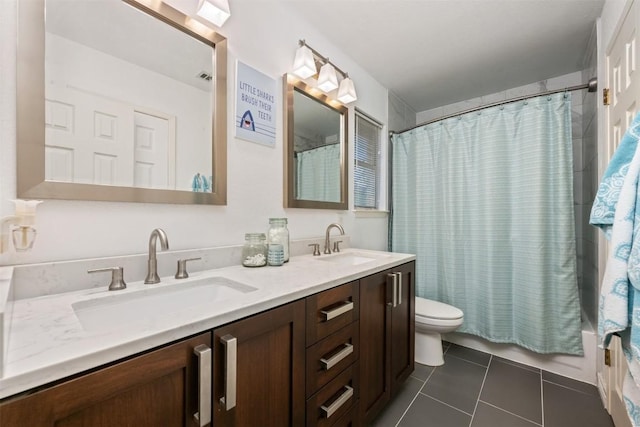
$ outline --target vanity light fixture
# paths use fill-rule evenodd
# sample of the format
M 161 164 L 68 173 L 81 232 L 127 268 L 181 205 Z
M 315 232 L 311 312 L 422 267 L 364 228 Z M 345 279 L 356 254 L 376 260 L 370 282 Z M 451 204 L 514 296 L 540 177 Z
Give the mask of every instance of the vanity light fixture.
M 348 104 L 357 100 L 357 97 L 354 84 L 352 79 L 347 74 L 344 79 L 340 83 L 338 91 L 337 99 L 344 104 Z
M 221 28 L 230 16 L 230 10 L 228 0 L 200 0 L 197 10 L 197 15 L 203 18 Z
M 292 72 L 293 74 L 302 79 L 307 79 L 313 76 L 317 73 L 317 65 L 321 65 L 317 80 L 312 84 L 313 88 L 321 91 L 326 94 L 338 89 L 337 96 L 337 100 L 343 104 L 347 104 L 356 101 L 357 97 L 353 81 L 348 74 L 337 67 L 330 60 L 311 47 L 303 40 L 299 40 L 299 47 L 296 52 Z M 342 80 L 338 81 L 340 75 Z
M 300 40 L 300 45 L 296 52 L 292 73 L 301 78 L 304 79 L 308 78 L 316 74 L 317 72 L 315 61 L 312 51 L 304 44 L 304 40 Z
M 317 88 L 324 92 L 328 93 L 338 88 L 338 82 L 336 73 L 335 69 L 331 63 L 329 61 L 321 67 L 318 79 Z

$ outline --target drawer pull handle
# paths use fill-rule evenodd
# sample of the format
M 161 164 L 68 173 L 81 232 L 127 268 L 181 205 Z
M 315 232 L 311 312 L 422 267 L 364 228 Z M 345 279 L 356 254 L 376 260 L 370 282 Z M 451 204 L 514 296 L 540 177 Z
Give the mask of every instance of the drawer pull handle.
M 402 303 L 402 289 L 403 283 L 402 276 L 402 272 L 398 272 L 394 274 L 396 274 L 398 278 L 398 293 L 397 291 L 398 296 L 397 301 L 397 305 L 401 305 Z
M 353 396 L 354 392 L 352 387 L 345 385 L 344 387 L 345 391 L 332 403 L 328 406 L 322 405 L 321 409 L 324 413 L 325 418 L 329 418 L 338 410 Z
M 237 369 L 237 338 L 230 335 L 226 335 L 220 338 L 220 340 L 225 349 L 225 361 L 224 384 L 224 396 L 220 398 L 220 402 L 225 410 L 228 411 L 236 406 L 236 391 Z
M 325 322 L 333 319 L 347 312 L 351 311 L 354 307 L 354 303 L 351 301 L 344 301 L 343 305 L 331 310 L 322 310 L 321 313 L 324 317 Z
M 325 358 L 321 358 L 320 361 L 322 365 L 323 369 L 327 371 L 344 359 L 349 355 L 353 353 L 353 345 L 348 343 L 344 343 L 344 348 L 337 353 L 331 357 L 327 359 Z
M 194 353 L 197 357 L 199 374 L 198 379 L 198 412 L 194 414 L 194 418 L 196 421 L 198 426 L 202 427 L 210 423 L 212 418 L 211 401 L 212 382 L 211 367 L 212 353 L 211 348 L 203 344 L 194 347 Z

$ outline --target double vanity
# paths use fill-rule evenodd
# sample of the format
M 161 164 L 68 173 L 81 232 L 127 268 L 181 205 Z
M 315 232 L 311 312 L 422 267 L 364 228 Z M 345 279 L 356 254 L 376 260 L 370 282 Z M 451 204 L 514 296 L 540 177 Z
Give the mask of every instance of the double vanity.
M 0 417 L 3 426 L 82 425 L 349 426 L 365 425 L 376 416 L 413 370 L 414 334 L 414 255 L 347 248 L 331 255 L 296 255 L 282 267 L 246 268 L 225 260 L 236 259 L 238 247 L 195 251 L 158 253 L 160 284 L 144 284 L 139 266 L 142 256 L 80 261 L 36 266 L 7 267 L 0 270 L 0 289 L 2 313 L 2 375 L 0 382 Z M 109 263 L 123 264 L 125 278 L 134 277 L 122 291 L 109 291 L 108 275 L 87 275 L 87 269 L 107 267 Z M 175 260 L 195 257 L 203 259 L 189 263 L 189 278 L 174 279 Z M 307 252 L 307 242 L 292 242 L 292 254 Z M 105 284 L 82 287 L 81 273 Z M 78 276 L 64 285 L 61 275 Z

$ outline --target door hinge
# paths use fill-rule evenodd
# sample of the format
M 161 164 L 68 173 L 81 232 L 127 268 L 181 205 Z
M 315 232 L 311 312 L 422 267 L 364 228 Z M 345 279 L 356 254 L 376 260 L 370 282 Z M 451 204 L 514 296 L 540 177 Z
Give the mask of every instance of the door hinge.
M 609 88 L 604 88 L 603 91 L 603 105 L 607 106 L 610 105 L 610 92 Z
M 604 352 L 604 362 L 606 366 L 611 366 L 611 353 L 609 349 L 605 349 Z

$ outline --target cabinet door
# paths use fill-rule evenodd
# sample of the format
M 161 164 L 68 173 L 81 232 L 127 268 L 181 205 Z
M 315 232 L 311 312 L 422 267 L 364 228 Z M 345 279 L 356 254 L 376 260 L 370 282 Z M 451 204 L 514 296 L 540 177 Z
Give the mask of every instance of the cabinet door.
M 305 302 L 303 300 L 285 305 L 214 330 L 214 426 L 219 427 L 237 426 L 242 427 L 269 427 L 302 426 L 305 422 Z
M 397 275 L 398 304 L 392 309 L 391 320 L 392 325 L 391 340 L 391 395 L 395 395 L 397 391 L 402 384 L 410 375 L 414 369 L 415 325 L 415 298 L 414 279 L 415 263 L 411 262 L 391 269 L 391 273 Z
M 0 405 L 0 419 L 3 427 L 35 426 L 67 427 L 82 426 L 100 427 L 157 426 L 196 426 L 194 415 L 198 410 L 198 360 L 193 349 L 201 345 L 211 348 L 211 333 L 206 333 L 84 375 L 26 396 L 7 401 Z
M 391 391 L 390 383 L 391 317 L 391 282 L 388 276 L 388 270 L 360 279 L 360 377 L 361 387 L 360 398 L 361 414 L 360 419 L 366 425 L 371 421 L 390 399 Z

